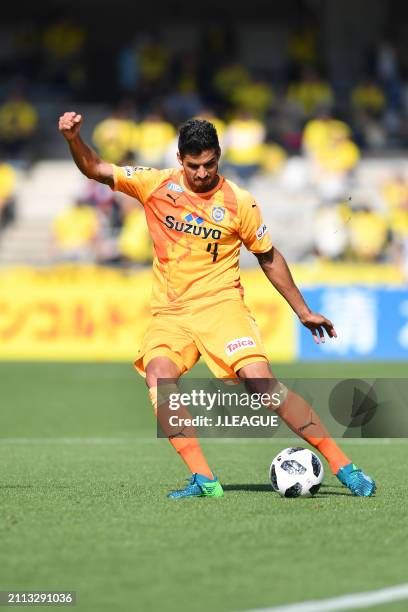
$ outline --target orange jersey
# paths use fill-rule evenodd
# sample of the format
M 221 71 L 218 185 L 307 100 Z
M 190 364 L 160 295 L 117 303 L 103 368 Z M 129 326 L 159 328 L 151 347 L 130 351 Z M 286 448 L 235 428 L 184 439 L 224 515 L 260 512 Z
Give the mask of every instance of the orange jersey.
M 158 170 L 141 167 L 114 167 L 114 188 L 138 199 L 144 207 L 149 231 L 154 245 L 152 313 L 178 311 L 199 301 L 202 308 L 207 300 L 242 299 L 243 291 L 240 283 L 239 254 L 242 242 L 252 253 L 265 253 L 273 247 L 258 206 L 251 194 L 221 176 L 217 185 L 212 191 L 204 193 L 194 193 L 186 186 L 182 170 L 174 169 Z

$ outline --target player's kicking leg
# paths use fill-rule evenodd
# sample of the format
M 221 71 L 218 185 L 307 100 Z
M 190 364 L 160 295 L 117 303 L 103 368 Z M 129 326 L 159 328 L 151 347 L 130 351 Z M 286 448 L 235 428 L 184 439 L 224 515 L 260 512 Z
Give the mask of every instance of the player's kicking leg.
M 374 480 L 368 476 L 349 459 L 339 447 L 321 422 L 319 417 L 312 407 L 300 396 L 282 386 L 281 391 L 282 402 L 276 413 L 282 418 L 289 428 L 319 451 L 327 460 L 332 471 L 340 481 L 346 487 L 356 496 L 371 496 L 375 493 L 376 487 Z M 266 362 L 255 362 L 245 366 L 238 371 L 239 377 L 243 379 L 251 379 L 251 386 L 257 387 L 256 379 L 268 379 L 275 380 L 269 366 Z M 251 392 L 257 392 L 255 387 Z M 266 389 L 260 389 L 262 393 Z
M 192 474 L 185 488 L 171 492 L 167 497 L 174 499 L 189 497 L 223 497 L 223 490 L 221 484 L 208 466 L 200 445 L 193 429 L 181 428 L 170 428 L 169 423 L 169 411 L 168 402 L 160 403 L 158 399 L 157 384 L 158 379 L 170 379 L 175 384 L 181 373 L 176 364 L 168 357 L 155 357 L 146 365 L 146 382 L 149 388 L 149 394 L 157 417 L 163 430 L 167 434 L 170 443 L 186 464 Z

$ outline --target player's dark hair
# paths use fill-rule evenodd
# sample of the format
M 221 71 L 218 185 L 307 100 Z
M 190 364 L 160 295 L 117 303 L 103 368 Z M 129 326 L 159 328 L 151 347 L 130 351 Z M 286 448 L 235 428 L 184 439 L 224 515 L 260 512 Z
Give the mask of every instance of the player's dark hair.
M 183 157 L 187 154 L 195 156 L 200 154 L 204 151 L 214 149 L 217 155 L 220 156 L 221 151 L 217 133 L 213 124 L 206 120 L 200 119 L 191 119 L 182 124 L 179 129 L 178 148 L 181 157 Z

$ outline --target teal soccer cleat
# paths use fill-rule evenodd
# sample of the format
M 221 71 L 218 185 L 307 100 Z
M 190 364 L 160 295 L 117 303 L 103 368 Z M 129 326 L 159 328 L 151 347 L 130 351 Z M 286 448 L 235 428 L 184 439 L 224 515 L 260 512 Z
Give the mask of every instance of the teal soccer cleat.
M 187 497 L 222 497 L 224 493 L 221 485 L 216 477 L 212 480 L 205 476 L 196 473 L 192 475 L 188 485 L 183 489 L 173 491 L 167 495 L 169 499 L 177 499 Z
M 357 496 L 363 496 L 368 497 L 374 495 L 376 488 L 375 481 L 355 465 L 350 463 L 339 470 L 336 475 L 337 477 L 343 485 L 350 489 L 353 494 Z

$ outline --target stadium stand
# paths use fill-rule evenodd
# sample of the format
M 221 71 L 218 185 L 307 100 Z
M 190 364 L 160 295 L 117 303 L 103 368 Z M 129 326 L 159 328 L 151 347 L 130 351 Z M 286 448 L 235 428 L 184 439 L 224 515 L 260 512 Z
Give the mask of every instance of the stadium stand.
M 408 62 L 400 34 L 391 39 L 381 21 L 380 8 L 366 28 L 364 41 L 348 37 L 341 16 L 333 2 L 319 13 L 300 4 L 295 20 L 289 6 L 281 9 L 279 28 L 271 22 L 245 23 L 245 3 L 235 4 L 236 21 L 226 26 L 223 12 L 218 24 L 177 23 L 164 13 L 157 30 L 126 24 L 119 37 L 111 27 L 112 15 L 99 14 L 99 32 L 92 30 L 92 8 L 86 4 L 73 21 L 62 6 L 45 18 L 27 10 L 25 26 L 19 23 L 10 6 L 0 44 L 1 87 L 0 110 L 0 144 L 4 163 L 11 164 L 9 174 L 17 173 L 17 185 L 8 199 L 1 193 L 0 263 L 47 264 L 60 257 L 53 248 L 52 227 L 65 208 L 77 200 L 94 208 L 101 230 L 90 248 L 90 261 L 117 265 L 142 264 L 149 260 L 149 244 L 138 208 L 117 198 L 93 201 L 75 167 L 68 159 L 66 146 L 55 128 L 57 116 L 73 106 L 85 114 L 84 137 L 95 145 L 103 158 L 115 163 L 135 163 L 163 167 L 175 164 L 176 127 L 192 114 L 210 118 L 219 131 L 224 153 L 222 171 L 247 186 L 262 204 L 273 237 L 292 261 L 318 257 L 331 259 L 387 261 L 402 265 L 407 239 L 406 181 L 401 153 L 408 142 L 408 110 L 405 75 Z M 113 46 L 109 58 L 100 63 L 100 53 L 108 37 Z M 357 5 L 351 10 L 353 27 L 365 17 Z M 348 52 L 350 71 L 344 74 L 344 51 Z M 0 176 L 0 189 L 7 181 L 4 164 Z M 253 257 L 243 254 L 244 265 L 253 265 Z M 150 9 L 144 5 L 139 11 L 146 16 Z M 324 235 L 336 235 L 336 240 L 324 239 Z M 131 244 L 140 240 L 140 250 Z

